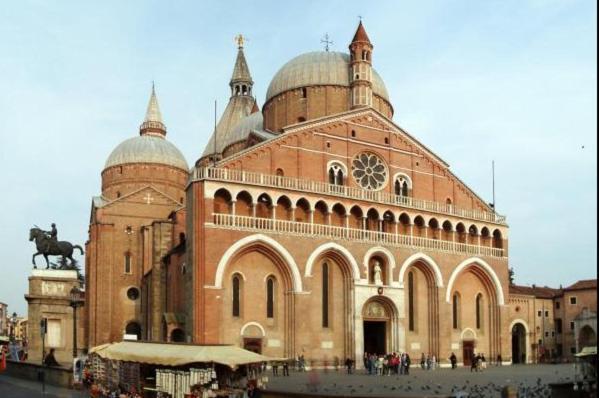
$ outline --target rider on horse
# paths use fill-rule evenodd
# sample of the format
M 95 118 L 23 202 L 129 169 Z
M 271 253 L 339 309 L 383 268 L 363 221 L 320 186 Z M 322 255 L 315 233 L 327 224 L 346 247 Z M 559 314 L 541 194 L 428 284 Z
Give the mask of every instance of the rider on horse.
M 45 234 L 49 239 L 46 246 L 46 250 L 49 251 L 51 250 L 53 244 L 54 244 L 58 241 L 57 236 L 57 231 L 56 224 L 52 222 L 51 226 L 51 230 L 49 231 L 44 231 Z

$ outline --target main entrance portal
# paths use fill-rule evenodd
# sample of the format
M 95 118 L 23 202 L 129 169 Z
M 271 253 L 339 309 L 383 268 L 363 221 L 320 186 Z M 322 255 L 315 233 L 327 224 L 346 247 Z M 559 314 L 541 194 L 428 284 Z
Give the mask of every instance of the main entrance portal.
M 373 297 L 365 304 L 362 312 L 363 322 L 364 353 L 385 355 L 393 348 L 392 337 L 393 339 L 392 324 L 392 319 L 393 310 L 390 304 L 385 298 L 377 297 Z
M 386 346 L 386 335 L 387 323 L 384 321 L 364 321 L 364 352 L 370 353 L 383 354 L 387 353 Z
M 464 366 L 469 366 L 472 364 L 474 356 L 474 341 L 472 340 L 466 340 L 462 342 L 463 348 L 463 362 Z

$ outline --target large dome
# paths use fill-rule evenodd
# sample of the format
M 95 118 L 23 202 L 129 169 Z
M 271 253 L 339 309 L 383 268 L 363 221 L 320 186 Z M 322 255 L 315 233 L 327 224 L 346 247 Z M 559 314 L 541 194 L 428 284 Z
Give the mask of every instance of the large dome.
M 349 87 L 349 66 L 350 58 L 349 54 L 338 52 L 317 51 L 319 52 L 311 52 L 300 55 L 287 62 L 274 76 L 269 86 L 266 97 L 266 102 L 277 95 L 291 89 L 302 87 L 318 85 L 333 85 Z M 372 81 L 373 89 L 373 93 L 389 101 L 388 92 L 382 79 L 373 68 Z
M 167 165 L 188 171 L 189 169 L 186 161 L 183 155 L 172 143 L 161 137 L 149 135 L 141 135 L 124 141 L 115 148 L 109 156 L 105 164 L 105 169 L 114 166 L 133 163 L 155 163 Z

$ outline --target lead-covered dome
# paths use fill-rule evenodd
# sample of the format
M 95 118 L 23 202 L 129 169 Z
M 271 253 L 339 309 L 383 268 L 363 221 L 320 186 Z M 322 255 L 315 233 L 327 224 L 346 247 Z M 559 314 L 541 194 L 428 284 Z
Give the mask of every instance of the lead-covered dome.
M 300 55 L 287 62 L 274 76 L 268 88 L 265 103 L 277 95 L 289 90 L 301 87 L 320 85 L 330 85 L 350 87 L 350 58 L 349 54 L 338 52 L 319 51 L 315 52 L 311 52 Z M 372 73 L 372 85 L 373 93 L 389 101 L 389 97 L 385 84 L 377 72 L 373 68 Z
M 151 163 L 162 164 L 188 171 L 188 165 L 183 155 L 174 144 L 159 136 L 145 135 L 141 135 L 136 137 L 125 140 L 114 149 L 106 161 L 104 169 L 114 166 L 135 163 Z

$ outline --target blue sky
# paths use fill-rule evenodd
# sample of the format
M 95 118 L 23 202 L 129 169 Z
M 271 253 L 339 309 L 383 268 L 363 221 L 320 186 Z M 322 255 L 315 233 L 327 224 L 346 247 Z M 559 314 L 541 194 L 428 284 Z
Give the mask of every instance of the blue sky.
M 122 140 L 137 135 L 154 79 L 169 139 L 181 149 L 190 164 L 200 156 L 213 126 L 213 101 L 217 98 L 221 111 L 228 98 L 228 84 L 236 53 L 233 37 L 240 32 L 247 36 L 246 55 L 255 84 L 254 91 L 261 105 L 272 75 L 289 59 L 304 52 L 322 49 L 320 38 L 327 32 L 333 41 L 332 50 L 345 51 L 361 15 L 374 47 L 373 64 L 385 81 L 395 108 L 394 120 L 447 161 L 458 176 L 487 201 L 491 201 L 491 159 L 495 159 L 497 211 L 508 216 L 510 228 L 510 265 L 515 268 L 518 283 L 557 286 L 596 276 L 597 168 L 597 81 L 596 2 L 592 1 L 354 1 L 250 1 L 174 2 L 152 1 L 53 1 L 6 1 L 0 9 L 0 177 L 4 191 L 0 198 L 0 240 L 3 254 L 0 269 L 0 300 L 22 314 L 33 246 L 28 240 L 28 229 L 34 224 L 46 227 L 52 222 L 58 223 L 60 238 L 82 244 L 86 241 L 91 197 L 100 193 L 100 172 L 109 153 Z

